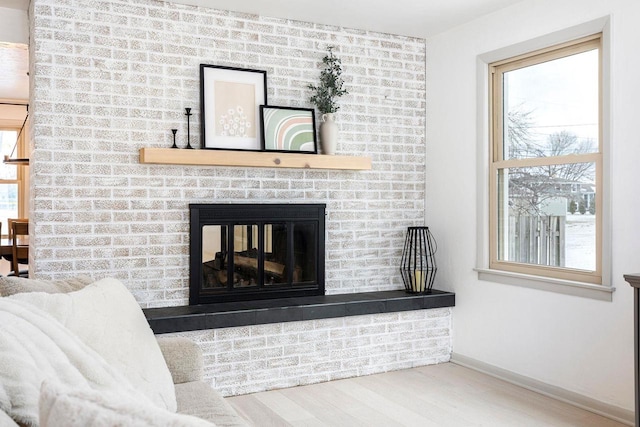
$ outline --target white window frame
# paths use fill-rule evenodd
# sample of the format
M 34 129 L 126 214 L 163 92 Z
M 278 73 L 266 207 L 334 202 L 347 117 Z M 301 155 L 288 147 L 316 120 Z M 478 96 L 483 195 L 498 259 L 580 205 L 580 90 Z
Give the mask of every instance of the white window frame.
M 610 88 L 609 57 L 610 29 L 609 17 L 605 17 L 597 20 L 521 43 L 496 50 L 479 56 L 477 61 L 478 113 L 477 117 L 478 131 L 478 209 L 477 272 L 480 280 L 527 287 L 565 294 L 610 301 L 615 288 L 611 287 L 610 202 L 609 194 L 610 182 L 609 178 L 610 138 L 611 120 L 609 98 Z M 491 157 L 491 128 L 490 65 L 495 63 L 557 46 L 580 39 L 593 36 L 601 32 L 601 148 L 602 152 L 601 165 L 601 194 L 602 199 L 598 214 L 601 222 L 600 253 L 598 262 L 601 262 L 599 271 L 601 279 L 593 280 L 602 284 L 590 283 L 572 276 L 550 277 L 538 274 L 537 270 L 523 269 L 512 270 L 491 268 L 490 231 L 489 223 L 491 219 L 490 208 L 491 199 L 489 193 L 492 188 L 490 181 Z

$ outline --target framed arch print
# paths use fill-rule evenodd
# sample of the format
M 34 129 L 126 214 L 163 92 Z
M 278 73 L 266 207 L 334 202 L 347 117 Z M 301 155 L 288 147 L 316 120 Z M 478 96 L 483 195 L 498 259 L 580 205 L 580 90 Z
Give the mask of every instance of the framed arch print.
M 317 154 L 317 144 L 315 128 L 315 111 L 311 108 L 299 108 L 264 105 L 260 107 L 260 116 L 261 122 L 263 147 L 265 151 L 310 153 Z

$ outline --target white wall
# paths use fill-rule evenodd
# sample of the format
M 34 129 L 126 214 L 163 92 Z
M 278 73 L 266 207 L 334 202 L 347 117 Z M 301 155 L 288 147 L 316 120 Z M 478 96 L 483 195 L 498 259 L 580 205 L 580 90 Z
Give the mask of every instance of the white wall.
M 27 11 L 2 7 L 0 7 L 0 42 L 27 44 L 29 43 L 28 22 L 28 18 Z
M 427 222 L 439 241 L 439 288 L 455 291 L 457 295 L 454 322 L 454 352 L 515 373 L 628 410 L 633 410 L 633 331 L 632 291 L 621 275 L 640 271 L 640 226 L 638 189 L 640 152 L 637 103 L 640 98 L 638 42 L 640 38 L 640 3 L 635 0 L 528 0 L 427 40 Z M 479 55 L 603 17 L 611 16 L 611 101 L 612 131 L 611 135 L 612 282 L 617 289 L 610 303 L 525 288 L 480 281 L 473 269 L 476 265 L 477 221 L 477 63 Z
M 22 44 L 27 45 L 29 42 L 29 33 L 28 16 L 27 11 L 3 7 L 0 7 L 0 43 Z M 24 117 L 24 107 L 0 106 L 0 118 L 2 125 L 16 126 L 20 126 Z

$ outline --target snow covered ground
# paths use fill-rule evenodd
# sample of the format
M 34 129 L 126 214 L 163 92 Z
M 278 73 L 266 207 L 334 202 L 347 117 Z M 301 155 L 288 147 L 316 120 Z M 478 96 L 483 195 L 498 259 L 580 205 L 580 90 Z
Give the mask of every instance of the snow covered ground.
M 587 214 L 582 215 L 578 213 L 574 214 L 567 213 L 566 220 L 566 231 L 565 244 L 566 242 L 565 263 L 566 267 L 590 270 L 595 270 L 596 266 L 596 232 L 595 215 Z

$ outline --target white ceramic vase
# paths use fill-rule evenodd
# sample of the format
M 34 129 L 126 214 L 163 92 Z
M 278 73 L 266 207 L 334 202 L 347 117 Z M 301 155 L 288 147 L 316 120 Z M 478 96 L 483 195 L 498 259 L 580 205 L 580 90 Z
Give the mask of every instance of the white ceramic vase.
M 322 115 L 322 122 L 320 126 L 320 136 L 322 153 L 328 155 L 334 155 L 336 148 L 338 136 L 338 128 L 337 124 L 334 120 L 334 113 L 327 113 Z

